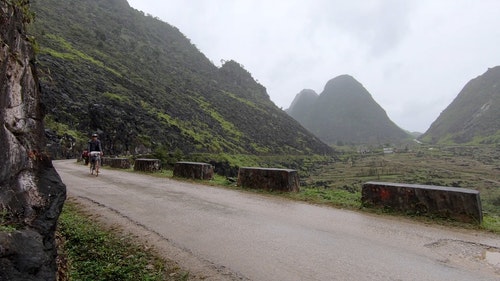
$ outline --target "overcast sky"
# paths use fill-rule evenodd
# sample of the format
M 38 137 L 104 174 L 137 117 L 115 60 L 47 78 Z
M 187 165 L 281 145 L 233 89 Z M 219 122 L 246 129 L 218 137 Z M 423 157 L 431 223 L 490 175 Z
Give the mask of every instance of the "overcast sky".
M 221 59 L 238 61 L 260 83 L 266 87 L 272 101 L 279 107 L 288 108 L 296 95 L 303 89 L 312 89 L 320 94 L 329 80 L 339 75 L 348 74 L 360 82 L 386 111 L 391 120 L 405 130 L 425 132 L 442 111 L 451 103 L 468 81 L 486 72 L 488 68 L 500 65 L 500 0 L 157 0 L 128 0 L 131 6 L 175 26 L 216 65 L 220 66 Z

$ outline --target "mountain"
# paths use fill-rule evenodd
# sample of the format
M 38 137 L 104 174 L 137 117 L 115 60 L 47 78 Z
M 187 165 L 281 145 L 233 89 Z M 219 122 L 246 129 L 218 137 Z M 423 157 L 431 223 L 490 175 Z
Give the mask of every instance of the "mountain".
M 300 123 L 306 128 L 312 124 L 311 116 L 310 111 L 313 107 L 316 101 L 319 96 L 314 90 L 308 89 L 304 89 L 298 94 L 296 96 L 289 108 L 289 109 L 285 110 L 287 113 Z
M 429 143 L 453 143 L 457 144 L 472 143 L 500 143 L 500 66 L 488 69 L 485 73 L 468 82 L 452 102 L 440 115 L 432 124 L 428 130 L 419 139 Z
M 328 81 L 321 95 L 316 96 L 309 90 L 302 91 L 296 97 L 287 112 L 291 116 L 302 124 L 306 128 L 325 142 L 331 144 L 374 144 L 397 143 L 409 138 L 409 134 L 401 129 L 389 119 L 385 111 L 375 101 L 367 90 L 350 75 L 342 75 Z
M 46 126 L 57 134 L 70 141 L 65 146 L 78 150 L 82 148 L 91 132 L 99 132 L 106 154 L 145 153 L 158 149 L 188 153 L 267 154 L 320 154 L 333 152 L 331 148 L 322 142 L 276 106 L 269 98 L 264 86 L 260 85 L 239 63 L 229 60 L 218 68 L 186 38 L 177 28 L 134 9 L 124 0 L 32 0 L 32 10 L 37 14 L 31 32 L 37 40 L 37 64 L 43 96 L 42 100 L 46 107 Z

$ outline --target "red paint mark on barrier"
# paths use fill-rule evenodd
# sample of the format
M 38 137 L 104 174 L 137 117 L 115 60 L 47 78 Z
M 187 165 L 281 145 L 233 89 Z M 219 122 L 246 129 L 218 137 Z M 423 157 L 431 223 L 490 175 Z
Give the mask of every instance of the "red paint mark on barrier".
M 390 194 L 389 190 L 385 189 L 382 188 L 380 191 L 380 196 L 382 201 L 387 201 L 389 199 L 390 195 Z

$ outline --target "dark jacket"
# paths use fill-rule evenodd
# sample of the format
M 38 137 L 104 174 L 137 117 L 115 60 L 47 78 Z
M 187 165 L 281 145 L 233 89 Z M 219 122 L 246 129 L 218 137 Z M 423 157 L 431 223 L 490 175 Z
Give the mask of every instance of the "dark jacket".
M 94 140 L 96 141 L 90 140 L 88 143 L 88 151 L 90 152 L 94 151 L 98 151 L 102 152 L 102 149 L 100 140 Z

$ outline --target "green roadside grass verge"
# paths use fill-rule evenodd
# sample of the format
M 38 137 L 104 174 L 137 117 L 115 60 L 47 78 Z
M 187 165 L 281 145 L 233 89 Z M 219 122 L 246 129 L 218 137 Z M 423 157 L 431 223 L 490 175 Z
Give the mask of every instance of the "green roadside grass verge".
M 134 281 L 143 280 L 147 281 L 168 280 L 188 280 L 189 273 L 184 272 L 173 263 L 162 258 L 152 249 L 137 243 L 132 236 L 100 224 L 93 219 L 93 215 L 87 213 L 75 202 L 67 200 L 59 219 L 58 230 L 59 235 L 63 237 L 62 251 L 66 257 L 69 280 L 83 280 L 102 281 L 109 280 Z
M 500 217 L 496 216 L 492 216 L 487 214 L 483 214 L 483 222 L 481 226 L 484 229 L 495 233 L 500 234 Z

